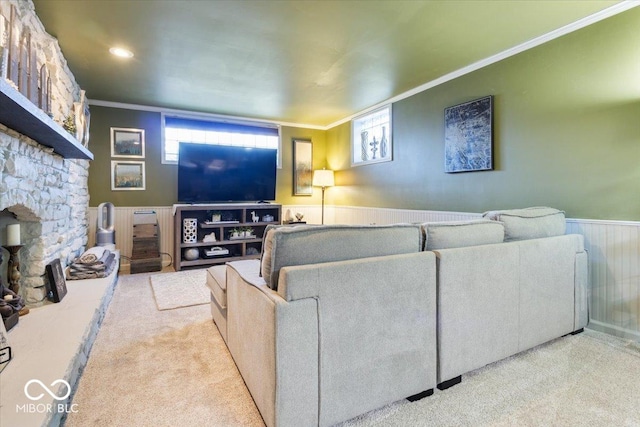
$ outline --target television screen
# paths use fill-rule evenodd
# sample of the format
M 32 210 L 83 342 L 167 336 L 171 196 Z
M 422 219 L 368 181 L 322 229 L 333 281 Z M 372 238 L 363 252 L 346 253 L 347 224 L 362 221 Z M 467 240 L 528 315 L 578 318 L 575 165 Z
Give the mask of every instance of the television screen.
M 178 202 L 187 203 L 239 202 L 248 202 L 271 201 L 275 200 L 276 183 L 277 153 L 276 149 L 255 148 L 187 143 L 180 143 L 178 169 Z

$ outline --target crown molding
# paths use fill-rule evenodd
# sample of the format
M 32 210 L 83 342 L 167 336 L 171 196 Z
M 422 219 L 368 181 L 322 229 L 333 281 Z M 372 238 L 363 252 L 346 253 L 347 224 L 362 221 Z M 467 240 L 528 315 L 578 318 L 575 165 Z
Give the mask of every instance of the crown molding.
M 640 0 L 625 0 L 617 4 L 574 22 L 547 33 L 486 58 L 454 71 L 396 96 L 388 99 L 326 126 L 327 130 L 347 122 L 354 118 L 367 113 L 387 104 L 397 102 L 460 77 L 543 44 L 580 29 L 636 7 L 640 5 Z
M 259 119 L 248 117 L 227 115 L 202 112 L 190 110 L 174 109 L 152 106 L 137 104 L 133 104 L 92 99 L 88 99 L 88 105 L 124 109 L 149 112 L 156 112 L 164 114 L 194 117 L 198 117 L 216 120 L 246 122 L 257 122 L 272 125 L 320 130 L 327 130 L 327 126 L 323 126 L 308 124 L 286 122 L 274 120 Z

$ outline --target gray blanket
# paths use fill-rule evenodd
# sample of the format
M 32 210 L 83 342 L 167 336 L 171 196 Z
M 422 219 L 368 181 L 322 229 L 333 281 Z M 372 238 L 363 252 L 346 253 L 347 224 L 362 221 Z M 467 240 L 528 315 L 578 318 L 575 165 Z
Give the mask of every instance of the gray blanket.
M 104 250 L 99 257 L 95 254 L 88 251 L 79 257 L 75 259 L 73 263 L 69 265 L 69 268 L 67 274 L 67 279 L 70 280 L 89 279 L 106 277 L 112 272 L 115 264 L 115 254 L 108 250 Z

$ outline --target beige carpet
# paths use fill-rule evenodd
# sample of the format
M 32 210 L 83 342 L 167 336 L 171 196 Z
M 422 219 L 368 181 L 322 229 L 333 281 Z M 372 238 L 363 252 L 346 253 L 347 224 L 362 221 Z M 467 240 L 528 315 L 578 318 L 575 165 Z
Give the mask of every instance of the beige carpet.
M 208 304 L 210 301 L 210 292 L 206 285 L 206 269 L 199 269 L 197 270 L 188 270 L 177 272 L 164 273 L 151 275 L 149 278 L 157 306 L 159 310 L 166 310 L 203 304 Z
M 100 426 L 263 426 L 262 420 L 205 305 L 162 311 L 156 309 L 147 275 L 139 274 L 120 278 L 112 301 L 73 400 L 78 412 L 69 415 L 66 425 L 73 427 Z M 461 384 L 414 403 L 403 400 L 344 423 L 341 427 L 382 426 L 607 426 L 640 426 L 640 344 L 588 330 L 583 334 L 562 338 L 463 376 Z
M 104 320 L 73 399 L 77 412 L 69 415 L 65 425 L 76 427 L 125 426 L 129 427 L 166 426 L 263 426 L 262 420 L 211 317 L 209 305 L 190 306 L 177 310 L 157 311 L 149 280 L 149 274 L 121 275 Z

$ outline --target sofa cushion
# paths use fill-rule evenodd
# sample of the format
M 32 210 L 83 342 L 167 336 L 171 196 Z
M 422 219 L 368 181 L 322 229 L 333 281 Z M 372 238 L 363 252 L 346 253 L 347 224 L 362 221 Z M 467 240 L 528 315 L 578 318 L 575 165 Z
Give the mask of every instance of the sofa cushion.
M 433 250 L 462 247 L 499 243 L 504 241 L 505 232 L 503 224 L 496 221 L 482 220 L 458 221 L 430 222 L 422 224 L 425 250 Z
M 416 224 L 398 224 L 381 226 L 361 226 L 339 225 L 282 227 L 269 230 L 264 241 L 264 255 L 262 260 L 261 273 L 268 286 L 276 290 L 280 268 L 287 266 L 303 265 L 380 256 L 417 252 L 421 250 L 422 242 L 420 226 Z
M 504 224 L 505 232 L 505 241 L 510 241 L 549 237 L 561 235 L 565 234 L 566 227 L 565 216 L 565 212 L 553 208 L 545 207 L 530 207 L 530 208 L 506 210 L 484 212 L 483 217 L 492 220 L 500 221 Z
M 262 264 L 265 257 L 265 251 L 267 236 L 269 231 L 275 229 L 283 227 L 305 227 L 308 225 L 301 225 L 279 224 L 270 224 L 265 227 L 263 234 L 261 248 L 260 263 L 260 267 L 259 276 L 262 277 Z M 270 254 L 267 254 L 268 262 L 270 262 Z

